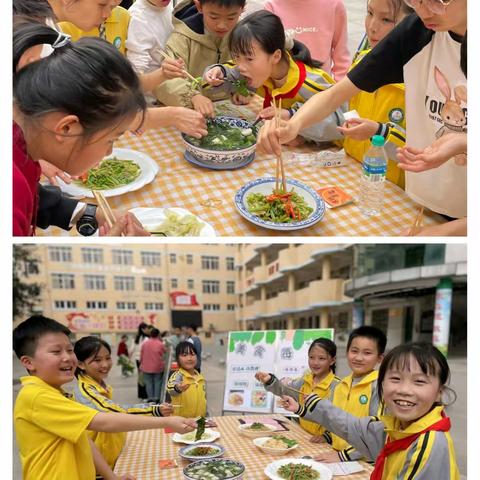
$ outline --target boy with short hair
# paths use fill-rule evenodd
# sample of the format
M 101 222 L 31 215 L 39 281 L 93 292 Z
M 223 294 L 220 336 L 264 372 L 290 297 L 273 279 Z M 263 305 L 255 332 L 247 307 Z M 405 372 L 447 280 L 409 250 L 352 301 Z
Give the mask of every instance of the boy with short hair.
M 352 373 L 340 381 L 335 388 L 332 403 L 336 406 L 358 417 L 367 416 L 378 416 L 380 404 L 377 389 L 378 371 L 374 369 L 383 359 L 387 341 L 385 333 L 376 327 L 370 326 L 361 326 L 351 332 L 347 344 L 347 360 Z M 321 461 L 332 462 L 357 460 L 363 458 L 361 454 L 340 437 L 325 431 L 324 438 L 337 451 L 321 455 L 317 459 Z
M 179 417 L 137 417 L 129 414 L 99 412 L 76 402 L 60 387 L 73 380 L 77 362 L 69 336 L 71 332 L 68 328 L 54 320 L 41 316 L 33 316 L 16 327 L 13 332 L 14 351 L 30 375 L 21 378 L 22 387 L 15 402 L 14 417 L 16 436 L 22 463 L 23 478 L 39 480 L 93 480 L 97 472 L 106 480 L 115 480 L 119 478 L 112 471 L 93 443 L 86 435 L 86 430 L 109 432 L 120 432 L 168 427 L 182 433 L 194 430 L 197 424 L 193 421 Z
M 174 31 L 167 42 L 165 50 L 170 57 L 181 58 L 185 63 L 185 69 L 195 77 L 201 77 L 206 67 L 213 64 L 224 63 L 230 59 L 230 53 L 228 47 L 228 38 L 230 33 L 236 25 L 247 0 L 185 0 L 178 4 L 174 11 L 173 20 Z M 198 89 L 192 88 L 190 80 L 183 78 L 175 78 L 162 83 L 154 89 L 155 97 L 165 105 L 191 107 L 206 116 L 214 117 L 214 109 L 212 100 L 216 100 L 227 97 L 226 91 L 222 89 L 205 90 L 202 94 Z M 208 92 L 209 97 L 205 96 Z

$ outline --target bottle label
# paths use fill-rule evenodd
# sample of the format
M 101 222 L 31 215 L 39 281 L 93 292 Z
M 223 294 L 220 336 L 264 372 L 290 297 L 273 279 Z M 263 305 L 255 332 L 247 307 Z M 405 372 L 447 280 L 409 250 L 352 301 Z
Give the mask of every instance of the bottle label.
M 384 165 L 375 165 L 367 164 L 365 161 L 362 166 L 363 174 L 367 177 L 369 181 L 374 182 L 380 182 L 385 180 L 387 167 Z

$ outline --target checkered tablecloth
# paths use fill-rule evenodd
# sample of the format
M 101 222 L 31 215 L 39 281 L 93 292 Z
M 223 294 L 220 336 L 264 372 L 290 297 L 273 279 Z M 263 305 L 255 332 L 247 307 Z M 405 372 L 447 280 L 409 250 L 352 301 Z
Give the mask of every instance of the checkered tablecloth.
M 129 473 L 136 476 L 137 480 L 171 480 L 184 479 L 182 469 L 189 463 L 178 455 L 178 450 L 185 445 L 172 442 L 172 434 L 166 434 L 161 430 L 134 431 L 128 434 L 126 444 L 115 466 L 115 473 L 119 475 Z M 267 454 L 258 449 L 253 443 L 252 439 L 240 434 L 238 428 L 242 416 L 224 416 L 212 418 L 217 425 L 214 429 L 220 432 L 221 436 L 216 442 L 222 445 L 226 450 L 224 457 L 242 462 L 246 466 L 244 480 L 267 480 L 264 470 L 268 464 L 284 457 Z M 309 443 L 310 434 L 301 429 L 298 424 L 278 415 L 273 417 L 283 420 L 289 431 L 281 433 L 300 442 L 293 456 L 300 457 L 305 455 L 314 456 L 323 450 L 331 450 L 330 445 Z M 355 474 L 334 478 L 349 480 L 368 480 L 372 469 L 370 465 L 362 463 L 366 470 Z M 159 469 L 158 464 L 161 459 L 176 459 L 178 467 L 170 469 Z
M 137 150 L 149 155 L 158 163 L 159 171 L 154 181 L 139 190 L 108 199 L 112 208 L 124 211 L 136 207 L 183 207 L 212 225 L 219 236 L 389 236 L 398 235 L 412 225 L 417 213 L 416 205 L 401 189 L 390 182 L 386 182 L 384 209 L 379 217 L 367 217 L 362 214 L 355 203 L 335 209 L 328 209 L 322 221 L 308 228 L 292 232 L 283 232 L 268 230 L 254 225 L 242 217 L 236 209 L 233 199 L 236 192 L 249 181 L 262 177 L 275 176 L 276 157 L 257 153 L 255 160 L 249 165 L 238 170 L 218 171 L 197 167 L 184 160 L 184 147 L 180 133 L 172 127 L 144 133 L 140 138 L 127 132 L 114 146 Z M 297 179 L 316 189 L 324 186 L 337 185 L 356 198 L 361 169 L 361 164 L 348 157 L 346 166 L 327 168 L 318 167 L 318 163 L 295 159 L 292 152 L 305 153 L 318 151 L 319 147 L 309 144 L 301 147 L 283 147 L 285 168 L 287 177 Z M 441 217 L 427 210 L 424 216 L 424 226 L 442 223 Z M 222 104 L 223 113 L 232 114 L 236 107 Z M 62 234 L 59 229 L 48 229 L 47 235 Z M 255 114 L 241 106 L 242 117 L 247 112 L 254 118 Z M 252 105 L 259 110 L 260 105 L 257 99 Z

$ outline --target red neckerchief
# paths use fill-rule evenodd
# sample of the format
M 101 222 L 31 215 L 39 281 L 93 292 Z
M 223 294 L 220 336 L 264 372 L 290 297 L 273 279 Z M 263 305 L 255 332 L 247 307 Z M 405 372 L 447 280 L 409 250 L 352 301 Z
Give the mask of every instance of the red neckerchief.
M 297 85 L 293 89 L 288 92 L 281 94 L 275 96 L 276 99 L 285 98 L 294 98 L 302 86 L 306 78 L 306 71 L 305 64 L 299 61 L 295 61 L 295 63 L 299 69 L 299 79 Z M 264 97 L 263 108 L 269 107 L 272 103 L 272 96 L 270 90 L 265 86 L 263 86 L 265 94 Z
M 429 431 L 449 431 L 451 427 L 450 419 L 442 412 L 443 418 L 420 432 L 416 433 L 404 438 L 392 441 L 387 438 L 386 442 L 376 460 L 374 469 L 370 477 L 370 480 L 382 480 L 386 457 L 393 453 L 400 450 L 405 450 L 421 435 Z

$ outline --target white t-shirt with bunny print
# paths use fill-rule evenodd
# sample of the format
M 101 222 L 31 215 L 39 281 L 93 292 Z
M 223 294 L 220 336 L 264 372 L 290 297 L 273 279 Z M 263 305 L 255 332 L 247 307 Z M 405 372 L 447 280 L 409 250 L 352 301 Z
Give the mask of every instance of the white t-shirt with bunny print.
M 418 148 L 424 148 L 430 145 L 443 134 L 453 131 L 467 133 L 467 80 L 460 67 L 460 47 L 461 37 L 450 32 L 435 32 L 426 28 L 423 22 L 413 13 L 403 21 L 354 69 L 348 73 L 349 79 L 360 89 L 371 92 L 386 84 L 405 82 L 407 145 Z M 434 211 L 455 218 L 467 216 L 467 165 L 456 165 L 453 158 L 440 167 L 420 173 L 406 172 L 406 191 L 413 200 Z

